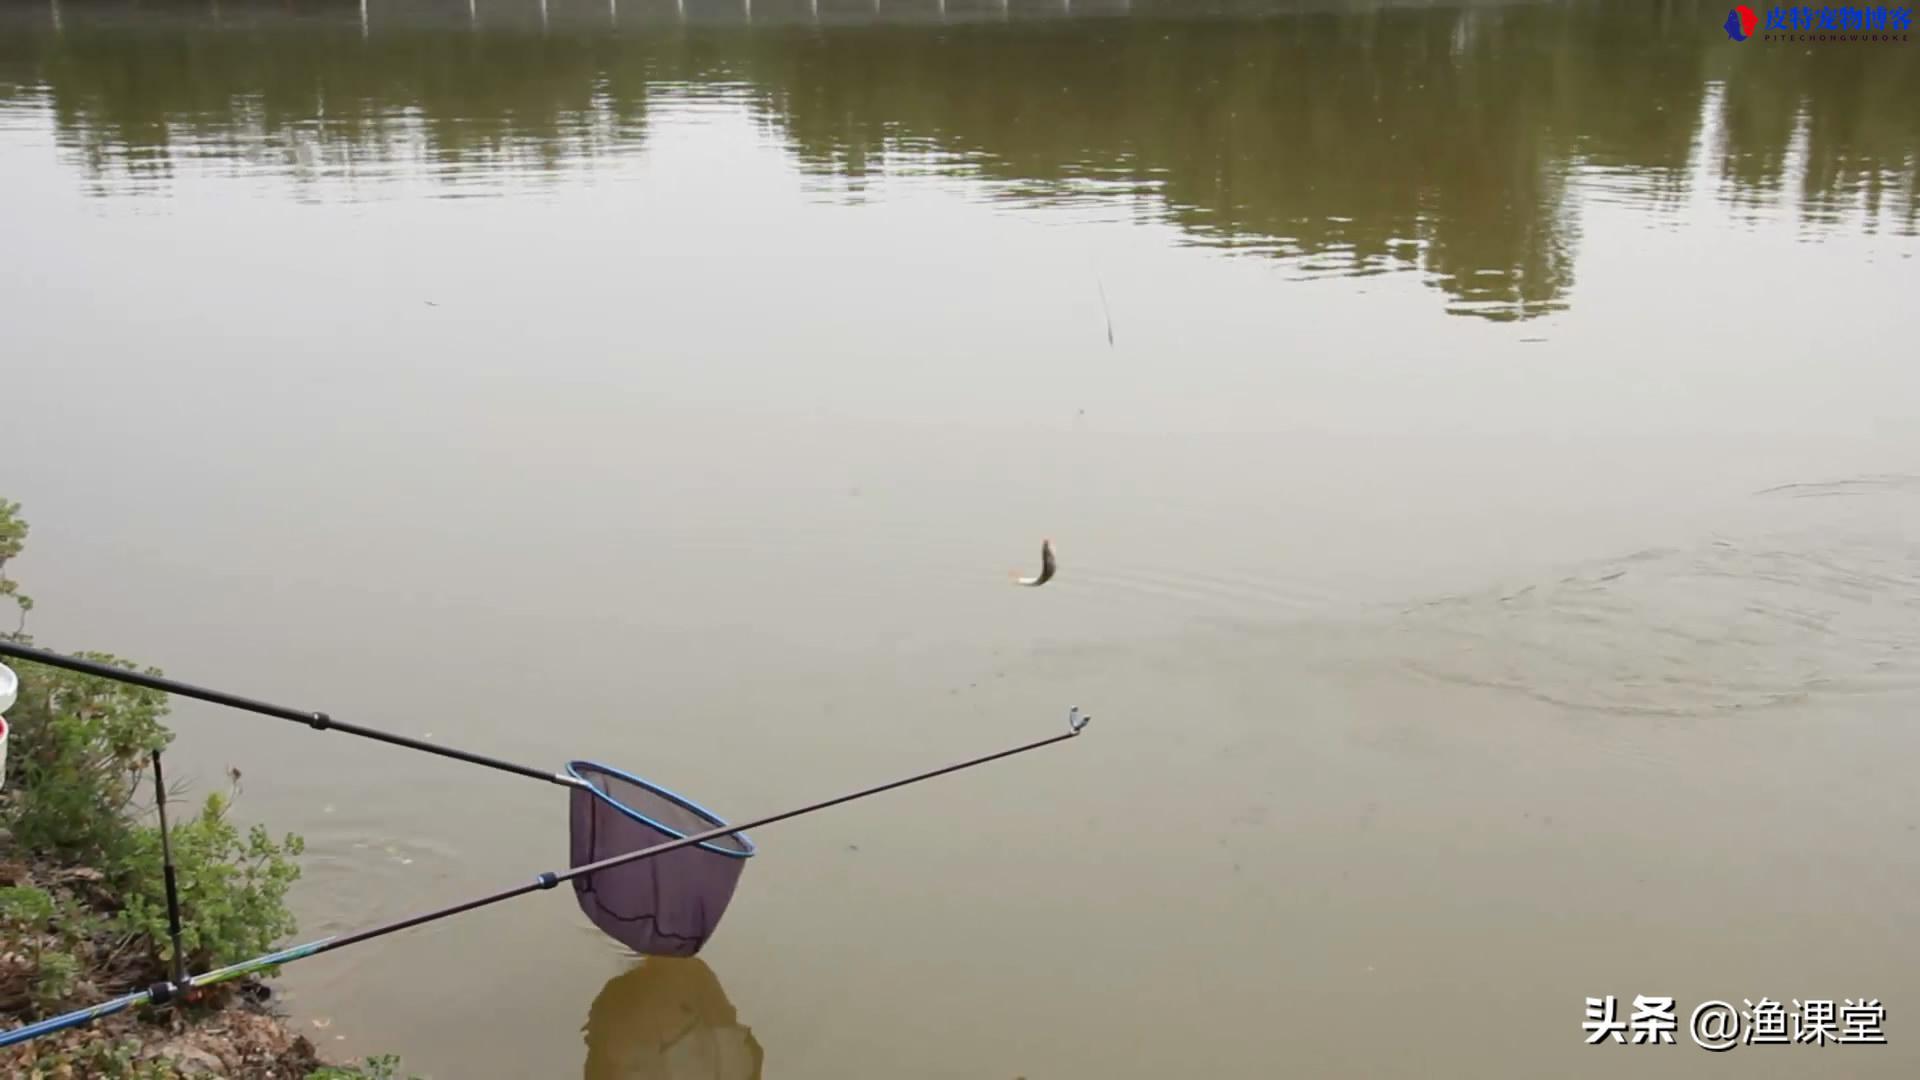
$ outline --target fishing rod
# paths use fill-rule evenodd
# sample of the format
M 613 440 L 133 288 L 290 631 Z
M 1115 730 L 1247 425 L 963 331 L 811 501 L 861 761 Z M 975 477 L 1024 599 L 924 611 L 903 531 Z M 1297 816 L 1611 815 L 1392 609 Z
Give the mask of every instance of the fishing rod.
M 720 826 L 561 871 L 544 871 L 529 882 L 450 906 L 343 935 L 324 938 L 186 978 L 159 982 L 147 989 L 0 1033 L 0 1048 L 103 1018 L 145 1003 L 164 1004 L 192 991 L 301 959 L 353 945 L 534 892 L 548 890 L 565 881 L 775 823 L 1071 739 L 1081 734 L 1092 720 L 1075 708 L 1069 712 L 1067 732 L 735 825 Z
M 591 786 L 589 782 L 580 778 L 380 730 L 334 719 L 324 712 L 290 708 L 85 659 L 30 647 L 0 638 L 0 656 L 6 656 L 127 683 L 306 725 L 317 731 L 338 731 L 569 787 Z

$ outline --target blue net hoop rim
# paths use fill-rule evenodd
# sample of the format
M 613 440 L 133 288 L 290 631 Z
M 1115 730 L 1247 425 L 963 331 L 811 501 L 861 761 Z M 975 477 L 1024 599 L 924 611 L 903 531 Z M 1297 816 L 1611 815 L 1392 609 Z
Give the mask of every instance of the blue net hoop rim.
M 581 775 L 577 767 L 583 767 L 620 778 L 654 793 L 709 821 L 716 827 L 726 827 L 728 823 L 712 811 L 688 798 L 636 775 L 593 761 L 575 760 L 567 764 L 566 771 L 569 776 L 584 781 L 594 797 L 632 819 L 675 839 L 684 839 L 688 834 L 637 811 L 603 791 L 588 778 Z M 700 841 L 693 846 L 708 852 L 738 859 L 746 859 L 757 853 L 757 849 L 745 832 L 731 831 L 727 835 L 737 840 L 746 850 L 742 851 L 717 846 L 710 841 Z

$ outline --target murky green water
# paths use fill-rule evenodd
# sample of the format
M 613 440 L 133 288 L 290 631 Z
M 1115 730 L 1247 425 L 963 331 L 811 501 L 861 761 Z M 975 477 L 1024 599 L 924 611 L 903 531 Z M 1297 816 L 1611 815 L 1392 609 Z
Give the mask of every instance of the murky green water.
M 636 965 L 590 929 L 564 893 L 536 895 L 287 969 L 288 1008 L 334 1053 L 395 1051 L 432 1076 L 1106 1078 L 1326 1076 L 1912 1076 L 1919 868 L 1911 761 L 1920 741 L 1920 376 L 1909 354 L 1920 247 L 1920 45 L 1729 41 L 1713 4 L 478 0 L 7 5 L 0 23 L 0 494 L 25 503 L 38 639 L 140 657 L 184 678 L 536 764 L 590 757 L 661 780 L 738 820 L 1057 731 L 1072 704 L 1097 718 L 1077 743 L 767 829 L 718 936 L 698 962 Z M 181 702 L 176 776 L 244 769 L 243 812 L 307 838 L 302 935 L 341 932 L 515 884 L 567 860 L 563 793 L 536 783 Z M 1761 997 L 1883 1000 L 1888 1046 L 1698 1048 L 1683 1027 L 1695 1003 Z M 1585 1046 L 1585 997 L 1677 996 L 1678 1046 Z M 1023 591 L 1043 536 L 1060 549 L 1060 578 Z

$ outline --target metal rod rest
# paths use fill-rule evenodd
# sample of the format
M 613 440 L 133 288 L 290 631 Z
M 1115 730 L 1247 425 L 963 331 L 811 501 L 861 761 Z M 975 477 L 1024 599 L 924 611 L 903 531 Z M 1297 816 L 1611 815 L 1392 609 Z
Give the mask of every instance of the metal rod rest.
M 177 983 L 184 983 L 186 974 L 182 945 L 182 926 L 178 898 L 176 870 L 171 854 L 170 835 L 166 814 L 166 792 L 162 772 L 161 751 L 156 749 L 151 752 L 156 794 L 156 803 L 163 849 L 163 874 L 168 913 L 168 928 L 173 952 L 171 968 L 173 980 Z

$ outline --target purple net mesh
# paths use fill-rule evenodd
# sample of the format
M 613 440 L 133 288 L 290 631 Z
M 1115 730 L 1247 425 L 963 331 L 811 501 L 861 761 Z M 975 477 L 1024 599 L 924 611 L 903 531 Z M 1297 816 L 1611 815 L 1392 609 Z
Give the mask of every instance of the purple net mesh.
M 695 955 L 716 929 L 753 847 L 743 833 L 730 832 L 707 841 L 572 878 L 580 908 L 597 927 L 641 955 L 684 956 Z M 727 823 L 684 798 L 625 773 L 590 762 L 575 761 L 567 771 L 593 785 L 591 789 L 576 787 L 571 792 L 571 867 L 577 867 L 723 826 Z

